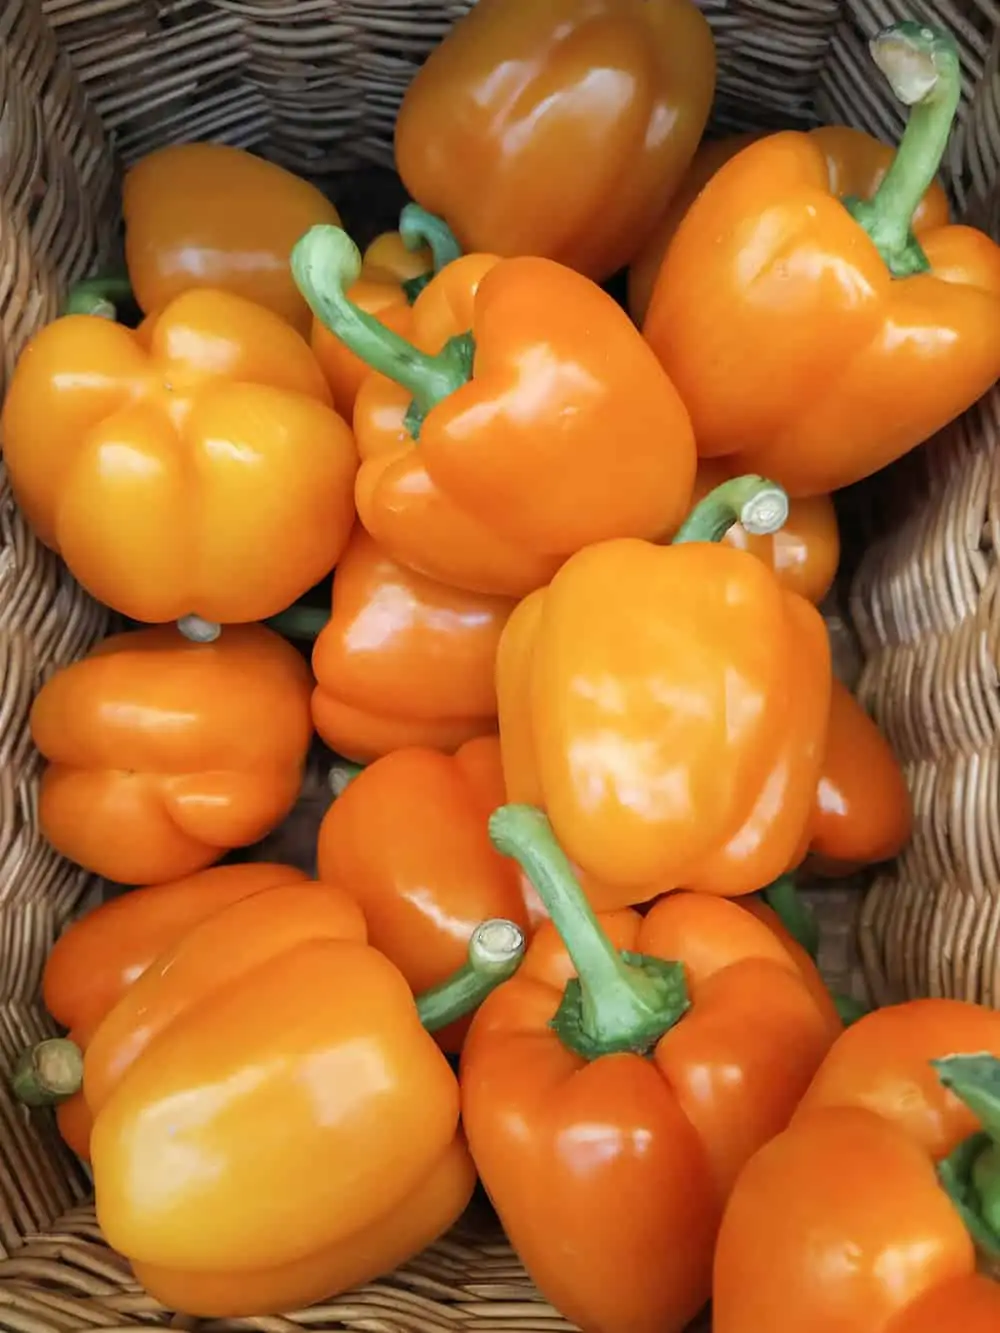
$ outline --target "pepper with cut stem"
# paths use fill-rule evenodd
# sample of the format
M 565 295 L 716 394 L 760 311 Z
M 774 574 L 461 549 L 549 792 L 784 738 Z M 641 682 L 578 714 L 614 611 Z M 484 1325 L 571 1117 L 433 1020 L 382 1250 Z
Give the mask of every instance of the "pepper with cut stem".
M 499 723 L 508 798 L 543 807 L 598 909 L 632 905 L 679 886 L 731 897 L 758 891 L 801 859 L 825 740 L 831 675 L 829 640 L 820 614 L 805 599 L 780 587 L 772 571 L 754 556 L 718 542 L 733 522 L 764 533 L 780 527 L 788 508 L 782 488 L 759 476 L 724 481 L 698 504 L 669 546 L 624 539 L 597 544 L 572 556 L 545 588 L 525 599 L 507 622 L 496 658 Z
M 676 530 L 688 508 L 696 469 L 694 441 L 684 404 L 625 313 L 595 283 L 548 259 L 467 255 L 449 264 L 419 293 L 405 338 L 363 308 L 352 296 L 362 270 L 361 256 L 347 234 L 334 227 L 315 227 L 301 239 L 292 254 L 292 271 L 319 322 L 373 370 L 359 388 L 352 419 L 362 461 L 356 489 L 357 512 L 367 531 L 396 559 L 441 582 L 476 592 L 521 596 L 545 583 L 566 557 L 589 543 L 615 537 L 654 537 Z
M 869 476 L 926 440 L 982 396 L 1000 376 L 1000 247 L 978 229 L 927 220 L 925 206 L 949 137 L 962 88 L 958 46 L 945 29 L 908 21 L 892 25 L 871 41 L 872 56 L 898 99 L 910 109 L 907 127 L 893 160 L 869 198 L 838 197 L 844 181 L 821 133 L 779 132 L 747 146 L 712 176 L 679 225 L 663 260 L 645 320 L 644 335 L 685 399 L 703 456 L 726 455 L 734 470 L 771 475 L 794 498 L 826 494 Z
M 746 1158 L 784 1126 L 840 1028 L 811 961 L 736 902 L 677 892 L 657 901 L 643 918 L 633 911 L 595 914 L 544 816 L 530 807 L 506 805 L 492 814 L 489 831 L 497 848 L 520 863 L 552 919 L 539 927 L 517 976 L 489 996 L 473 1020 L 461 1060 L 462 1120 L 480 1177 L 518 1254 L 542 1293 L 574 1325 L 607 1333 L 680 1333 L 708 1298 L 714 1238 L 723 1202 Z

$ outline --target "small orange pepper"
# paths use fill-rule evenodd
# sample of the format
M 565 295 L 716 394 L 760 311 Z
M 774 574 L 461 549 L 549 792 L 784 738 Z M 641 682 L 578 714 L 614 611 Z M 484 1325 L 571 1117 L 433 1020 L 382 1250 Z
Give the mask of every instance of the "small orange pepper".
M 124 884 L 147 884 L 175 879 L 210 865 L 231 848 L 253 844 L 279 824 L 296 802 L 312 730 L 309 705 L 312 684 L 308 667 L 294 648 L 263 626 L 230 626 L 215 644 L 192 644 L 173 627 L 156 627 L 115 635 L 98 644 L 87 656 L 53 675 L 37 695 L 30 714 L 31 738 L 47 763 L 40 784 L 39 819 L 42 833 L 59 852 L 94 873 Z
M 132 287 L 140 309 L 146 314 L 161 310 L 188 289 L 208 287 L 223 289 L 267 307 L 307 336 L 310 322 L 309 310 L 292 280 L 288 260 L 294 242 L 311 224 L 341 225 L 337 210 L 316 187 L 281 167 L 235 147 L 209 143 L 188 143 L 169 146 L 146 155 L 126 172 L 123 190 L 126 260 Z
M 886 29 L 872 43 L 873 56 L 899 99 L 912 108 L 904 139 L 871 199 L 838 196 L 865 181 L 838 177 L 822 136 L 782 132 L 753 143 L 720 168 L 688 210 L 666 252 L 644 325 L 644 335 L 677 386 L 691 415 L 699 450 L 704 456 L 733 455 L 733 470 L 770 476 L 794 498 L 829 493 L 867 477 L 925 441 L 982 396 L 1000 376 L 1000 246 L 972 227 L 937 224 L 914 233 L 914 218 L 937 172 L 962 91 L 957 43 L 944 30 L 909 20 Z
M 461 1058 L 462 1120 L 480 1177 L 512 1244 L 540 1291 L 574 1326 L 603 1333 L 681 1333 L 709 1297 L 714 1240 L 723 1205 L 746 1160 L 787 1124 L 816 1069 L 843 1028 L 810 960 L 736 903 L 697 894 L 669 893 L 641 917 L 631 910 L 594 916 L 543 816 L 530 808 L 507 806 L 490 818 L 493 841 L 527 871 L 552 918 L 540 926 L 518 975 L 489 996 L 475 1016 Z
M 30 341 L 14 372 L 2 416 L 5 462 L 17 502 L 42 542 L 60 554 L 78 581 L 107 606 L 137 621 L 159 623 L 193 618 L 213 624 L 259 621 L 287 607 L 333 569 L 354 519 L 353 489 L 358 460 L 351 430 L 331 408 L 329 389 L 305 340 L 274 313 L 227 292 L 204 289 L 180 295 L 161 312 L 142 337 L 105 318 L 84 315 L 60 317 Z
M 516 922 L 528 938 L 542 911 L 535 895 L 514 864 L 495 850 L 488 835 L 488 816 L 505 801 L 499 741 L 493 736 L 468 741 L 452 757 L 421 747 L 397 750 L 364 769 L 332 804 L 320 825 L 317 858 L 320 879 L 347 886 L 366 914 L 370 942 L 399 968 L 416 994 L 440 983 L 461 966 L 474 930 L 486 918 L 502 917 Z M 445 1051 L 459 1051 L 469 1022 L 465 1020 L 436 1034 Z
M 446 219 L 465 250 L 552 258 L 602 282 L 630 260 L 680 182 L 704 128 L 714 96 L 716 64 L 712 30 L 692 0 L 549 0 L 544 4 L 526 4 L 521 0 L 482 0 L 454 26 L 419 69 L 405 94 L 395 125 L 396 166 L 412 198 Z
M 444 223 L 411 202 L 402 209 L 398 231 L 382 233 L 364 251 L 360 275 L 346 294 L 353 303 L 395 332 L 405 337 L 410 332 L 412 304 L 433 276 L 461 254 L 457 243 Z M 348 421 L 352 419 L 357 391 L 371 369 L 334 334 L 314 317 L 312 322 L 311 347 L 330 386 L 336 410 Z
M 344 293 L 358 277 L 361 257 L 344 231 L 320 227 L 304 236 L 292 257 L 293 270 L 318 318 L 385 378 L 366 379 L 355 404 L 354 425 L 363 462 L 356 486 L 357 513 L 367 530 L 395 558 L 442 582 L 476 591 L 519 596 L 544 583 L 565 557 L 584 545 L 615 536 L 657 536 L 678 526 L 688 508 L 695 468 L 694 443 L 683 404 L 628 317 L 603 290 L 573 271 L 547 259 L 467 256 L 447 266 L 423 291 L 413 307 L 412 342 L 402 339 L 352 304 Z
M 1000 1283 L 985 1275 L 1000 1257 L 1000 1013 L 956 1000 L 923 999 L 874 1011 L 847 1029 L 830 1050 L 787 1128 L 751 1158 L 733 1189 L 721 1226 L 715 1260 L 712 1311 L 714 1333 L 945 1333 L 992 1333 L 1000 1327 Z

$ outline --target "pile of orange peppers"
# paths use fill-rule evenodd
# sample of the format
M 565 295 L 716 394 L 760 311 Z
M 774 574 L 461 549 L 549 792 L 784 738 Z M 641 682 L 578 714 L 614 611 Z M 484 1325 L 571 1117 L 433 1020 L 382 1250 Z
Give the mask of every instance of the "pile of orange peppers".
M 122 889 L 61 934 L 44 971 L 43 1002 L 63 1032 L 26 1051 L 12 1082 L 25 1105 L 53 1109 L 64 1141 L 91 1165 L 100 1227 L 151 1294 L 187 1316 L 268 1316 L 334 1296 L 406 1262 L 459 1220 L 478 1180 L 542 1295 L 585 1333 L 679 1333 L 711 1298 L 716 1333 L 997 1333 L 1000 1286 L 977 1271 L 977 1255 L 1000 1256 L 1000 1014 L 934 999 L 865 1014 L 825 987 L 798 877 L 844 876 L 902 853 L 915 816 L 893 748 L 833 670 L 823 605 L 841 559 L 835 493 L 915 449 L 988 390 L 1000 374 L 1000 247 L 951 221 L 936 174 L 961 94 L 957 47 L 947 31 L 902 21 L 871 41 L 873 61 L 909 114 L 896 148 L 845 126 L 706 139 L 716 84 L 713 34 L 693 0 L 481 0 L 420 67 L 397 115 L 396 166 L 412 202 L 362 254 L 319 188 L 240 149 L 179 144 L 138 161 L 124 179 L 125 271 L 85 279 L 17 361 L 2 414 L 4 464 L 25 519 L 89 592 L 132 624 L 44 683 L 30 718 L 43 769 L 37 818 L 55 850 Z M 331 764 L 337 780 L 308 873 L 249 854 L 294 808 L 307 762 Z

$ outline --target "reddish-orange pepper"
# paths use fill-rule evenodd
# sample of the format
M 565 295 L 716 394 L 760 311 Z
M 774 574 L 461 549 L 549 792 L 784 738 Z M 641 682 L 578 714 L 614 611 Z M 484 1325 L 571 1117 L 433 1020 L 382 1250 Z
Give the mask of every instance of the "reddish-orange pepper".
M 349 759 L 363 764 L 404 746 L 425 746 L 450 752 L 470 738 L 496 731 L 495 658 L 500 635 L 515 604 L 511 599 L 457 590 L 423 576 L 391 559 L 358 524 L 337 567 L 334 579 L 331 615 L 298 607 L 270 622 L 293 632 L 314 632 L 317 621 L 322 623 L 311 657 L 316 683 L 312 698 L 312 716 L 317 731 L 331 749 Z
M 309 706 L 312 684 L 307 665 L 293 647 L 263 626 L 230 626 L 214 644 L 192 644 L 173 627 L 157 627 L 111 636 L 80 660 L 52 676 L 36 697 L 30 716 L 32 739 L 48 764 L 40 780 L 39 817 L 42 833 L 59 852 L 97 874 L 125 884 L 147 884 L 174 879 L 210 865 L 228 850 L 256 842 L 280 823 L 296 802 L 312 728 Z
M 156 623 L 196 617 L 214 624 L 264 620 L 288 606 L 329 572 L 347 541 L 354 515 L 353 489 L 358 460 L 351 430 L 331 408 L 329 390 L 307 342 L 276 314 L 228 292 L 198 289 L 175 298 L 138 337 L 128 329 L 99 316 L 71 315 L 56 320 L 31 340 L 16 367 L 3 411 L 4 460 L 18 504 L 41 540 L 62 556 L 76 578 L 100 601 L 134 620 Z
M 430 54 L 407 90 L 395 126 L 395 163 L 411 196 L 447 220 L 465 250 L 550 257 L 601 281 L 630 261 L 684 175 L 704 128 L 715 90 L 715 54 L 711 28 L 692 0 L 555 0 L 533 5 L 517 0 L 481 0 Z
M 628 539 L 595 545 L 570 558 L 550 584 L 521 603 L 502 634 L 496 665 L 500 732 L 508 800 L 542 806 L 568 856 L 582 870 L 595 907 L 611 910 L 680 886 L 736 895 L 762 888 L 801 856 L 824 748 L 829 709 L 830 653 L 825 627 L 814 606 L 781 588 L 761 560 L 714 541 L 739 517 L 748 528 L 767 532 L 780 524 L 785 496 L 757 477 L 731 480 L 701 503 L 668 548 Z
M 1000 1326 L 1000 1284 L 977 1272 L 977 1249 L 995 1265 L 1000 1251 L 1000 1013 L 958 1001 L 928 999 L 875 1011 L 845 1031 L 826 1057 L 787 1130 L 754 1155 L 735 1185 L 721 1226 L 714 1268 L 713 1325 L 715 1333 L 948 1333 L 994 1333 Z
M 417 205 L 408 203 L 401 212 L 399 230 L 378 235 L 364 251 L 360 276 L 346 294 L 353 303 L 395 332 L 407 337 L 410 330 L 412 304 L 432 277 L 461 253 L 453 236 L 445 225 Z M 358 389 L 371 369 L 314 316 L 312 323 L 311 346 L 329 384 L 337 411 L 347 420 L 351 421 Z
M 540 915 L 540 904 L 514 864 L 495 850 L 488 835 L 488 817 L 505 799 L 499 744 L 495 736 L 468 741 L 452 758 L 429 749 L 400 749 L 364 769 L 332 804 L 320 827 L 317 856 L 319 877 L 348 887 L 366 915 L 369 941 L 399 968 L 416 994 L 440 983 L 463 964 L 474 929 L 486 918 L 501 917 L 517 922 L 527 937 Z M 446 1051 L 459 1051 L 468 1025 L 465 1020 L 438 1033 L 438 1040 Z
M 679 389 L 691 414 L 700 453 L 707 456 L 734 455 L 734 470 L 769 475 L 795 497 L 827 493 L 868 476 L 923 442 L 991 388 L 1000 372 L 1000 247 L 975 228 L 930 223 L 915 236 L 912 222 L 938 168 L 961 91 L 958 49 L 947 31 L 908 21 L 887 29 L 872 42 L 873 56 L 899 98 L 913 108 L 902 143 L 872 198 L 839 198 L 838 190 L 863 188 L 865 175 L 839 180 L 823 138 L 796 132 L 777 133 L 746 148 L 718 170 L 689 209 L 667 249 L 645 321 L 644 334 Z
M 475 1176 L 460 1134 L 458 1083 L 429 1032 L 466 1012 L 516 967 L 524 943 L 512 922 L 486 922 L 473 938 L 463 973 L 416 1001 L 400 971 L 367 943 L 363 912 L 345 889 L 305 882 L 267 889 L 232 904 L 197 924 L 140 975 L 96 1029 L 84 1055 L 83 1089 L 93 1121 L 91 1155 L 98 1219 L 108 1243 L 129 1259 L 138 1279 L 154 1297 L 187 1314 L 223 1317 L 276 1313 L 327 1297 L 379 1275 L 428 1244 L 456 1220 L 471 1196 Z
M 311 318 L 290 274 L 288 258 L 296 239 L 312 224 L 341 224 L 337 210 L 316 187 L 284 169 L 240 149 L 220 144 L 189 143 L 169 146 L 145 156 L 126 172 L 123 191 L 126 258 L 131 284 L 140 309 L 146 314 L 161 310 L 186 290 L 207 287 L 224 289 L 263 305 L 290 322 L 305 336 Z
M 543 816 L 528 807 L 504 807 L 490 819 L 493 840 L 526 869 L 553 919 L 539 928 L 518 975 L 487 999 L 473 1021 L 461 1060 L 463 1122 L 477 1169 L 511 1242 L 543 1295 L 577 1326 L 602 1333 L 680 1333 L 709 1297 L 713 1243 L 724 1201 L 745 1161 L 785 1125 L 841 1026 L 810 961 L 738 904 L 703 895 L 676 893 L 657 901 L 643 918 L 629 910 L 594 918 Z
M 393 557 L 439 581 L 475 591 L 519 596 L 544 583 L 568 554 L 592 542 L 616 536 L 656 537 L 677 527 L 687 510 L 696 467 L 694 444 L 684 405 L 627 316 L 604 291 L 578 274 L 547 259 L 469 255 L 448 265 L 423 291 L 413 306 L 412 343 L 401 339 L 348 301 L 344 293 L 358 277 L 360 257 L 349 236 L 335 228 L 315 228 L 299 243 L 291 261 L 298 280 L 320 320 L 381 374 L 364 381 L 355 405 L 354 427 L 363 461 L 356 487 L 357 512 L 365 528 Z

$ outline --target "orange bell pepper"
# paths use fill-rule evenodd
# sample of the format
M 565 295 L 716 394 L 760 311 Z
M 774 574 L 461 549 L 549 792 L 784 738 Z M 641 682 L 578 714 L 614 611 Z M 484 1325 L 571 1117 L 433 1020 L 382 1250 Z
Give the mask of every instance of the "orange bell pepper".
M 353 489 L 358 459 L 351 431 L 331 407 L 328 387 L 306 342 L 274 313 L 230 293 L 201 289 L 176 298 L 143 332 L 143 341 L 125 327 L 95 316 L 65 316 L 42 330 L 29 344 L 15 369 L 2 417 L 5 462 L 15 497 L 41 541 L 62 556 L 76 578 L 103 603 L 136 621 L 165 622 L 195 616 L 216 624 L 262 620 L 288 606 L 329 572 L 346 542 L 354 518 Z
M 628 275 L 628 310 L 640 326 L 645 317 L 658 273 L 668 246 L 682 219 L 699 193 L 722 166 L 738 153 L 764 136 L 760 133 L 745 133 L 702 142 L 682 183 L 653 234 L 630 265 Z M 823 126 L 808 132 L 810 140 L 826 155 L 830 191 L 837 196 L 871 198 L 886 175 L 893 159 L 893 149 L 862 131 L 848 126 Z M 916 235 L 930 228 L 946 226 L 949 220 L 949 207 L 946 193 L 938 182 L 934 180 L 918 205 L 910 225 Z
M 508 800 L 544 808 L 568 857 L 582 870 L 595 907 L 609 911 L 682 885 L 734 896 L 760 889 L 788 868 L 801 848 L 815 793 L 829 713 L 830 653 L 825 627 L 814 606 L 781 588 L 761 560 L 714 541 L 738 518 L 748 530 L 766 533 L 779 526 L 786 509 L 783 493 L 757 477 L 730 480 L 702 501 L 668 548 L 626 539 L 592 546 L 569 559 L 548 586 L 520 604 L 502 634 L 496 663 L 500 734 Z
M 546 256 L 602 281 L 629 262 L 681 180 L 705 127 L 715 90 L 715 52 L 711 28 L 692 0 L 555 0 L 534 6 L 518 0 L 483 0 L 458 21 L 417 72 L 404 97 L 395 126 L 396 166 L 412 198 L 446 219 L 466 251 Z
M 30 715 L 31 738 L 47 763 L 39 789 L 39 820 L 42 833 L 60 853 L 94 873 L 124 884 L 147 884 L 174 879 L 210 865 L 231 848 L 253 844 L 279 824 L 296 802 L 312 730 L 309 705 L 312 681 L 307 667 L 295 649 L 263 626 L 233 626 L 214 644 L 191 644 L 175 628 L 159 627 L 115 635 L 98 644 L 87 656 L 53 675 L 38 693 Z
M 840 560 L 840 537 L 836 511 L 831 497 L 824 495 L 792 500 L 784 525 L 775 532 L 765 535 L 749 535 L 739 522 L 730 527 L 721 541 L 742 550 L 749 551 L 772 569 L 780 585 L 819 606 L 834 582 Z M 692 499 L 696 504 L 734 474 L 727 459 L 700 459 Z
M 296 240 L 310 225 L 341 223 L 337 210 L 316 187 L 283 168 L 240 149 L 220 144 L 191 143 L 167 146 L 144 157 L 126 172 L 123 190 L 126 262 L 135 297 L 143 313 L 159 311 L 188 289 L 209 287 L 226 290 L 269 308 L 307 336 L 311 316 L 292 279 L 287 259 Z
M 402 339 L 352 304 L 345 294 L 359 274 L 360 257 L 349 237 L 337 228 L 315 228 L 300 241 L 291 259 L 297 279 L 319 319 L 379 373 L 363 383 L 355 406 L 354 425 L 363 462 L 355 491 L 361 523 L 393 557 L 439 581 L 476 591 L 518 596 L 544 583 L 565 556 L 592 542 L 625 535 L 654 537 L 679 525 L 688 507 L 697 457 L 682 400 L 625 314 L 606 293 L 583 277 L 547 259 L 468 256 L 451 264 L 424 289 L 413 307 L 412 343 Z
M 366 249 L 363 256 L 360 276 L 346 294 L 353 303 L 398 334 L 406 337 L 410 330 L 412 304 L 433 276 L 461 254 L 457 243 L 445 224 L 412 202 L 402 209 L 399 231 L 380 234 Z M 329 384 L 337 411 L 347 420 L 351 421 L 358 389 L 371 369 L 316 318 L 312 319 L 311 346 Z
M 734 1186 L 720 1231 L 714 1271 L 713 1326 L 715 1333 L 938 1333 L 994 1333 L 1000 1326 L 1000 1284 L 977 1272 L 977 1250 L 995 1267 L 1000 1254 L 1000 1013 L 959 1001 L 928 999 L 877 1010 L 844 1032 L 828 1054 L 788 1128 L 753 1157 Z
M 474 1018 L 461 1058 L 462 1120 L 477 1169 L 512 1244 L 542 1294 L 573 1324 L 603 1333 L 680 1333 L 709 1297 L 713 1245 L 723 1203 L 745 1161 L 785 1125 L 841 1026 L 810 960 L 736 903 L 695 894 L 673 893 L 654 904 L 644 918 L 631 910 L 594 917 L 543 816 L 529 808 L 507 806 L 492 815 L 491 832 L 498 849 L 518 858 L 552 917 L 539 928 L 518 975 L 488 998 Z
M 453 1224 L 468 1202 L 476 1177 L 460 1134 L 458 1083 L 430 1033 L 468 1010 L 515 968 L 525 945 L 520 931 L 509 921 L 484 922 L 470 944 L 468 964 L 455 978 L 415 1001 L 399 970 L 367 943 L 363 914 L 346 890 L 306 882 L 263 890 L 207 917 L 160 957 L 128 988 L 94 1033 L 84 1059 L 84 1095 L 94 1119 L 91 1154 L 98 1220 L 108 1243 L 128 1258 L 141 1285 L 170 1308 L 206 1318 L 272 1314 L 338 1294 L 403 1262 Z
M 746 148 L 717 172 L 685 215 L 666 253 L 644 325 L 645 336 L 679 389 L 692 418 L 699 449 L 705 456 L 734 455 L 734 470 L 771 476 L 794 497 L 822 494 L 856 482 L 899 458 L 956 417 L 994 384 L 1000 372 L 1000 246 L 971 227 L 930 225 L 915 236 L 912 221 L 938 169 L 962 87 L 958 50 L 949 33 L 913 21 L 890 26 L 872 42 L 872 53 L 898 98 L 913 109 L 901 144 L 872 199 L 841 198 L 824 141 L 808 133 L 780 132 Z
M 451 758 L 426 748 L 399 749 L 362 771 L 330 807 L 320 826 L 317 857 L 319 878 L 346 886 L 365 912 L 370 942 L 398 967 L 416 994 L 442 982 L 462 964 L 475 928 L 486 918 L 501 917 L 514 921 L 528 937 L 543 912 L 533 891 L 512 863 L 496 851 L 489 840 L 488 818 L 505 799 L 498 739 L 489 736 L 468 742 Z M 459 1052 L 469 1023 L 465 1020 L 438 1033 L 439 1044 L 448 1052 Z

